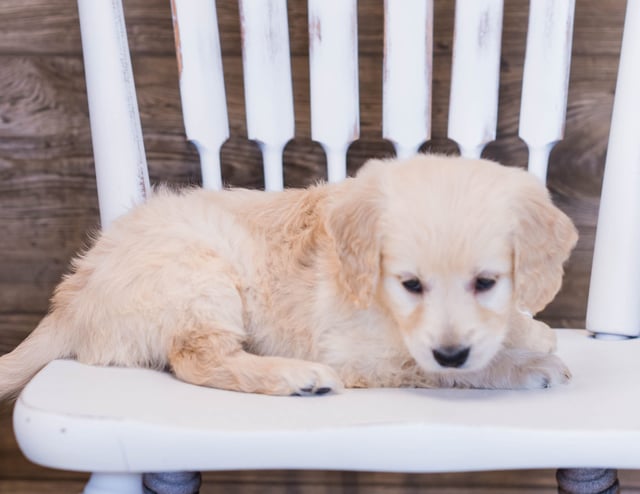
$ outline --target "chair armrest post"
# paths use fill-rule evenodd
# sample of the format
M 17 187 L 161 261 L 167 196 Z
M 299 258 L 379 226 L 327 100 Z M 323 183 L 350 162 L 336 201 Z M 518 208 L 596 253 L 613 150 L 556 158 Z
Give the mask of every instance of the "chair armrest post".
M 640 335 L 640 120 L 640 67 L 637 62 L 640 51 L 640 0 L 628 0 L 610 134 L 604 173 L 594 252 L 586 319 L 586 328 L 593 332 L 635 336 Z
M 111 221 L 145 199 L 150 189 L 148 173 L 125 25 L 121 1 L 101 0 L 78 0 L 78 4 L 93 147 L 102 227 L 106 228 Z

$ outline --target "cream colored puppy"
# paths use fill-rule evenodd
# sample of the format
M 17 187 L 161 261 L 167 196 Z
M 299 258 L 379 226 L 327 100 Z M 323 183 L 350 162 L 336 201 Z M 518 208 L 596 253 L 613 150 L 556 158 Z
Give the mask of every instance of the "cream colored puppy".
M 319 394 L 347 387 L 408 386 L 452 386 L 498 388 L 535 388 L 566 382 L 570 372 L 552 352 L 555 343 L 552 330 L 525 314 L 538 312 L 550 302 L 561 286 L 563 265 L 578 237 L 570 219 L 553 205 L 545 188 L 527 172 L 486 161 L 436 156 L 419 156 L 405 161 L 371 161 L 354 177 L 340 183 L 274 193 L 244 190 L 214 192 L 192 188 L 178 193 L 160 189 L 151 198 L 102 232 L 92 248 L 73 262 L 73 268 L 56 289 L 51 311 L 29 337 L 12 352 L 0 358 L 0 396 L 12 395 L 52 358 L 74 358 L 86 364 L 167 368 L 185 382 L 232 390 L 280 395 Z

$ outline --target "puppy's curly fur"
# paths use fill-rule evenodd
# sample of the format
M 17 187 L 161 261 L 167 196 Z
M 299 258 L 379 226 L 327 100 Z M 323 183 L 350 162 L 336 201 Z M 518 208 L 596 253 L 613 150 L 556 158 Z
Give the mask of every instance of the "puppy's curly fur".
M 87 364 L 168 368 L 181 380 L 211 387 L 278 395 L 322 393 L 347 387 L 402 386 L 463 386 L 498 388 L 540 387 L 567 381 L 570 373 L 552 352 L 555 342 L 550 328 L 524 314 L 538 312 L 553 299 L 561 284 L 563 265 L 578 237 L 570 219 L 553 205 L 545 188 L 527 172 L 485 161 L 422 155 L 406 161 L 371 161 L 354 177 L 340 183 L 274 193 L 244 190 L 211 191 L 192 189 L 179 192 L 158 189 L 150 200 L 111 224 L 85 254 L 75 259 L 72 271 L 56 288 L 50 312 L 30 336 L 12 352 L 0 358 L 0 398 L 16 392 L 45 364 L 54 358 L 74 358 Z

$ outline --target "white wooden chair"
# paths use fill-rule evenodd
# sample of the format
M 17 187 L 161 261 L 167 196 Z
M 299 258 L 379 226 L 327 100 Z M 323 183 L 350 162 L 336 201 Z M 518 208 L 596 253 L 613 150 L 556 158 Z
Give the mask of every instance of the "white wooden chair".
M 587 330 L 558 330 L 559 353 L 575 374 L 570 385 L 541 391 L 432 390 L 398 389 L 347 390 L 342 394 L 309 399 L 261 396 L 201 388 L 181 383 L 168 374 L 148 370 L 90 367 L 71 361 L 54 361 L 37 375 L 18 398 L 14 415 L 15 434 L 25 455 L 34 462 L 54 468 L 94 472 L 84 493 L 142 493 L 141 473 L 234 469 L 324 469 L 429 472 L 558 467 L 562 492 L 617 492 L 615 468 L 640 468 L 640 340 L 640 280 L 640 67 L 633 58 L 640 57 L 640 0 L 629 0 L 602 196 L 587 317 Z M 147 196 L 149 185 L 121 4 L 115 0 L 79 0 L 80 16 L 102 226 Z M 259 144 L 264 156 L 266 189 L 282 188 L 282 149 L 294 133 L 286 0 L 240 0 L 248 135 Z M 329 181 L 344 178 L 346 146 L 358 137 L 358 108 L 356 0 L 309 0 L 312 136 L 327 152 Z M 529 170 L 544 181 L 549 153 L 564 131 L 574 0 L 531 0 L 519 133 L 530 149 Z M 219 149 L 229 134 L 214 0 L 172 0 L 186 132 L 201 154 L 204 187 L 221 188 Z M 502 9 L 502 0 L 458 0 L 448 135 L 457 142 L 463 155 L 478 157 L 485 144 L 495 138 Z M 430 77 L 432 0 L 385 0 L 384 137 L 393 142 L 399 155 L 413 154 L 430 135 Z M 185 473 L 185 481 L 198 482 Z

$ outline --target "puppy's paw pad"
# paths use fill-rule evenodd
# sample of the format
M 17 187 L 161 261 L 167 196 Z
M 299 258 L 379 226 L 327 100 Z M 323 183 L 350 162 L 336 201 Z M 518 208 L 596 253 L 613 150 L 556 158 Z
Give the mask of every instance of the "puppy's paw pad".
M 298 392 L 294 392 L 291 396 L 302 396 L 321 395 L 329 393 L 334 390 L 329 387 L 324 387 L 316 389 L 307 387 L 308 388 L 302 388 Z
M 326 394 L 332 391 L 332 389 L 328 387 L 321 387 L 315 391 L 315 394 L 319 395 Z
M 310 364 L 303 369 L 298 369 L 298 371 L 292 380 L 294 389 L 291 394 L 294 396 L 302 396 L 323 395 L 332 392 L 339 392 L 343 390 L 343 385 L 337 374 L 330 368 L 321 364 Z

